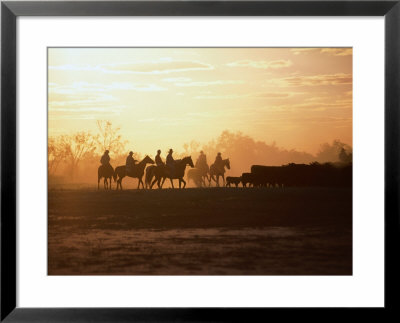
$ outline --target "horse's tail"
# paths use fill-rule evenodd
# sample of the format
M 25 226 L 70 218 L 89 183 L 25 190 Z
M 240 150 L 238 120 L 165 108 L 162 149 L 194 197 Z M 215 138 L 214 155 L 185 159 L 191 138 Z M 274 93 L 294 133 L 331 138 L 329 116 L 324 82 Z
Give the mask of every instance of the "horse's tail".
M 116 167 L 113 173 L 113 178 L 115 183 L 117 180 L 117 167 Z

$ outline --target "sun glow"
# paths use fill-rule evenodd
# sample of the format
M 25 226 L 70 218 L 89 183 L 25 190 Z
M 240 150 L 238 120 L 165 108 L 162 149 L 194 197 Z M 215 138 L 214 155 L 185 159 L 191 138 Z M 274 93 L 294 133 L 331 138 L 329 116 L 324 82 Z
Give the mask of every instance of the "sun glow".
M 48 52 L 49 92 L 48 100 L 49 122 L 49 136 L 80 131 L 96 131 L 96 120 L 108 120 L 120 127 L 123 138 L 129 141 L 126 149 L 153 155 L 158 148 L 165 150 L 171 147 L 178 151 L 182 149 L 183 144 L 192 140 L 205 143 L 219 136 L 222 131 L 241 132 L 257 140 L 269 143 L 275 142 L 280 147 L 313 153 L 317 152 L 321 143 L 330 142 L 336 139 L 351 145 L 352 141 L 352 48 L 347 48 L 50 48 Z

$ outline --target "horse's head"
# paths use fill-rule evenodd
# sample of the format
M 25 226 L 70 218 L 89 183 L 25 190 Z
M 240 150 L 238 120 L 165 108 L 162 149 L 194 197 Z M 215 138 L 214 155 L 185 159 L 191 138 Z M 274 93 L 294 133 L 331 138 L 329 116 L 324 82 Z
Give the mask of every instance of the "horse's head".
M 185 165 L 189 165 L 192 169 L 194 166 L 194 164 L 192 160 L 191 156 L 186 156 L 188 157 L 185 157 L 181 160 L 183 161 Z
M 144 164 L 150 163 L 148 164 L 153 164 L 155 163 L 154 160 L 147 155 L 146 155 L 142 162 L 146 163 Z
M 227 169 L 230 169 L 230 163 L 229 158 L 224 161 L 225 163 L 225 167 L 226 165 Z

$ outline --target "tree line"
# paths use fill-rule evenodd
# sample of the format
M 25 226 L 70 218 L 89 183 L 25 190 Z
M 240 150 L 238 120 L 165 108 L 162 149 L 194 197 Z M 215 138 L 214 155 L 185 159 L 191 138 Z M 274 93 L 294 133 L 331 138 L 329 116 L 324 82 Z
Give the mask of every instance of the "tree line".
M 123 139 L 119 127 L 114 127 L 110 121 L 104 120 L 96 120 L 97 129 L 97 133 L 92 133 L 88 131 L 81 131 L 68 135 L 52 136 L 48 138 L 48 170 L 49 178 L 58 174 L 67 174 L 70 179 L 75 179 L 79 168 L 83 168 L 84 172 L 89 165 L 97 167 L 99 163 L 99 154 L 101 154 L 106 150 L 112 151 L 114 155 L 120 157 L 115 160 L 124 159 L 125 147 L 128 141 Z
M 278 166 L 290 163 L 308 164 L 315 162 L 323 163 L 330 162 L 352 162 L 352 147 L 335 139 L 332 143 L 321 144 L 319 151 L 315 155 L 305 152 L 294 150 L 289 150 L 279 147 L 273 142 L 269 144 L 263 141 L 258 141 L 240 132 L 233 132 L 225 130 L 216 138 L 204 144 L 194 140 L 183 144 L 182 150 L 174 149 L 174 158 L 180 158 L 191 155 L 195 162 L 201 149 L 206 153 L 209 164 L 213 163 L 217 153 L 221 152 L 223 157 L 231 159 L 231 168 L 229 175 L 240 176 L 242 172 L 255 164 Z M 67 135 L 52 136 L 48 138 L 48 172 L 50 180 L 62 176 L 65 180 L 87 182 L 92 182 L 96 179 L 100 156 L 106 149 L 112 153 L 112 164 L 116 166 L 125 164 L 127 152 L 126 147 L 129 142 L 122 137 L 120 127 L 116 127 L 108 120 L 96 120 L 97 130 L 94 134 L 88 131 L 82 131 Z M 134 158 L 138 160 L 143 157 L 140 153 L 135 152 Z

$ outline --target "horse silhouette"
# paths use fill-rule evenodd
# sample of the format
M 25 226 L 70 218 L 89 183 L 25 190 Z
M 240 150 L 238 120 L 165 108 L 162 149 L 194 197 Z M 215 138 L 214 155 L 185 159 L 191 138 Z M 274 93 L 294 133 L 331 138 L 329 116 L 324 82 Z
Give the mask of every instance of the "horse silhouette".
M 230 169 L 230 163 L 229 159 L 226 159 L 222 160 L 222 168 L 218 168 L 215 164 L 212 164 L 210 167 L 210 178 L 215 181 L 218 187 L 219 187 L 219 177 L 221 176 L 223 180 L 223 184 L 225 187 L 225 179 L 224 175 L 225 171 L 225 167 L 228 169 Z M 213 177 L 215 176 L 216 178 Z
M 111 189 L 112 177 L 114 173 L 114 171 L 113 167 L 109 164 L 110 165 L 100 165 L 98 169 L 98 188 L 99 190 L 99 185 L 100 179 L 104 177 L 104 188 L 107 189 Z M 108 181 L 109 179 L 109 183 L 108 185 Z
M 185 173 L 185 169 L 187 165 L 193 168 L 194 166 L 191 156 L 187 156 L 182 159 L 175 160 L 173 173 L 171 175 L 171 171 L 169 167 L 165 165 L 155 166 L 149 166 L 146 170 L 146 185 L 150 182 L 150 190 L 157 181 L 158 188 L 162 188 L 166 178 L 169 178 L 171 183 L 172 188 L 174 188 L 173 179 L 179 179 L 179 187 L 180 189 L 183 182 L 183 189 L 186 185 L 186 181 L 183 178 Z M 152 181 L 153 176 L 154 180 Z
M 138 178 L 138 189 L 140 188 L 140 184 L 142 184 L 143 189 L 144 188 L 144 184 L 142 180 L 143 174 L 144 176 L 144 171 L 146 164 L 154 164 L 154 162 L 150 157 L 146 155 L 144 159 L 134 166 L 131 172 L 129 173 L 126 172 L 126 167 L 125 165 L 116 167 L 114 172 L 113 175 L 114 181 L 118 182 L 117 183 L 117 187 L 116 189 L 120 188 L 122 191 L 122 179 L 126 176 L 134 178 Z
M 192 180 L 198 188 L 202 186 L 206 187 L 206 179 L 208 182 L 208 186 L 210 186 L 211 181 L 211 177 L 209 177 L 209 167 L 207 164 L 203 165 L 197 165 L 197 163 L 195 168 L 189 169 L 188 174 L 187 172 L 188 181 Z

